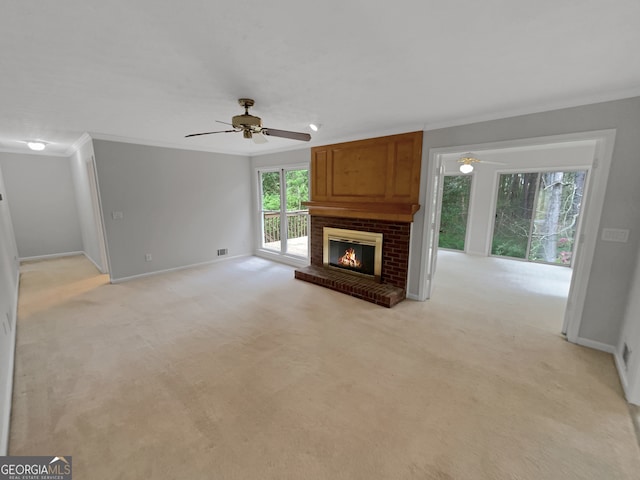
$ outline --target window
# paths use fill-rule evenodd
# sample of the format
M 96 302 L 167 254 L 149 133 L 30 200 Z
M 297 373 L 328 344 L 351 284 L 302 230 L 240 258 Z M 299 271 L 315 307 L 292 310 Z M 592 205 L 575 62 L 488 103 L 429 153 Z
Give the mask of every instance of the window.
M 501 174 L 499 178 L 496 212 L 491 251 L 494 255 L 526 259 L 532 262 L 557 264 L 571 266 L 575 237 L 578 223 L 586 176 L 586 171 L 554 171 L 548 172 Z
M 307 168 L 291 168 L 266 171 L 259 171 L 261 211 L 261 248 L 274 253 L 299 257 L 308 257 L 309 241 L 308 237 L 309 221 L 308 208 L 301 203 L 309 200 L 309 176 Z
M 467 225 L 472 175 L 448 175 L 444 176 L 439 239 L 439 248 L 443 248 L 464 251 Z

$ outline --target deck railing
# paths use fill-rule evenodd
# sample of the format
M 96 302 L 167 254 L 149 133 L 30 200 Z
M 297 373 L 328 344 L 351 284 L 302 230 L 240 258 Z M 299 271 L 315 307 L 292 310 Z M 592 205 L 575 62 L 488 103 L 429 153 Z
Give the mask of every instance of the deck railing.
M 287 238 L 290 239 L 308 236 L 308 210 L 297 210 L 286 212 L 287 222 Z M 276 242 L 281 240 L 281 221 L 280 212 L 276 211 L 263 211 L 264 239 L 264 243 Z

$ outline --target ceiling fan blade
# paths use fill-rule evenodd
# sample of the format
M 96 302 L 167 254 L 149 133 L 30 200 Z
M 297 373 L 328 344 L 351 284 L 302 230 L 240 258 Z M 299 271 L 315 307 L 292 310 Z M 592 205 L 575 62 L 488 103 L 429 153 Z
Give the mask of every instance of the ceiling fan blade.
M 219 123 L 233 126 L 233 124 L 231 123 L 222 121 L 216 120 L 217 123 Z
M 227 133 L 236 132 L 239 130 L 227 130 L 223 131 L 219 131 L 207 132 L 191 134 L 185 136 L 185 138 L 197 136 L 213 134 L 218 133 Z
M 253 142 L 257 144 L 261 144 L 268 143 L 268 141 L 265 136 L 261 133 L 253 133 L 252 138 Z
M 267 128 L 263 127 L 261 131 L 264 135 L 274 136 L 279 137 L 297 140 L 304 141 L 311 141 L 311 135 L 307 133 L 302 133 L 282 130 Z

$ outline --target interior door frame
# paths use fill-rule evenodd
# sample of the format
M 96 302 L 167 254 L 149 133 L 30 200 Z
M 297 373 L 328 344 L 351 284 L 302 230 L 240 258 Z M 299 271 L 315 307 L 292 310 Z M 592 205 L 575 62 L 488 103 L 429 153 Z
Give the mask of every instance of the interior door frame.
M 85 163 L 86 167 L 92 206 L 94 214 L 94 224 L 97 235 L 100 253 L 102 268 L 99 268 L 100 272 L 104 274 L 110 273 L 110 264 L 108 255 L 108 251 L 106 247 L 104 221 L 101 205 L 101 200 L 97 175 L 97 171 L 95 159 L 95 154 L 92 153 Z
M 598 348 L 602 348 L 587 339 L 580 338 L 579 333 L 586 298 L 589 276 L 595 253 L 607 184 L 615 141 L 616 129 L 601 130 L 476 144 L 471 144 L 429 149 L 426 184 L 424 201 L 425 213 L 421 250 L 425 256 L 420 269 L 418 288 L 416 299 L 423 300 L 430 298 L 435 272 L 439 226 L 439 213 L 441 205 L 441 189 L 443 173 L 443 155 L 458 152 L 492 150 L 504 148 L 523 148 L 543 145 L 582 141 L 594 141 L 594 158 L 587 182 L 588 196 L 582 211 L 582 232 L 579 236 L 564 322 L 567 339 L 571 342 Z

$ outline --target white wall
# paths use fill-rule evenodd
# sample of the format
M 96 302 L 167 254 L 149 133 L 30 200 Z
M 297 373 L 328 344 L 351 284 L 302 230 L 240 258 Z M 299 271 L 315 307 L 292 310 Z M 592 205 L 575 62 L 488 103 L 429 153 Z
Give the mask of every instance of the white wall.
M 234 256 L 252 254 L 252 197 L 250 161 L 248 157 L 155 147 L 100 140 L 93 140 L 112 281 L 133 276 L 228 258 Z M 218 257 L 216 251 L 223 248 L 228 248 L 228 257 Z M 113 212 L 122 212 L 122 219 L 113 219 Z M 152 254 L 152 262 L 145 261 L 145 254 Z
M 3 172 L 7 193 L 11 200 L 11 211 L 18 251 L 21 258 L 60 254 L 82 251 L 82 239 L 69 158 L 52 156 L 9 153 L 0 153 L 0 167 Z
M 18 255 L 9 208 L 9 200 L 3 179 L 2 171 L 0 166 L 0 194 L 2 198 L 0 202 L 0 350 L 0 455 L 6 455 L 7 451 L 12 389 L 16 326 L 18 275 Z
M 425 159 L 429 149 L 486 143 L 616 128 L 617 133 L 603 210 L 600 229 L 607 227 L 633 229 L 627 244 L 597 241 L 594 260 L 590 274 L 586 302 L 579 337 L 614 347 L 618 345 L 626 304 L 629 298 L 629 287 L 635 266 L 628 258 L 634 258 L 639 247 L 640 234 L 633 227 L 640 224 L 640 188 L 640 97 L 635 98 L 564 109 L 429 131 L 425 132 Z M 410 294 L 416 295 L 421 273 L 419 266 L 425 260 L 421 249 L 424 226 L 424 207 L 415 215 L 411 245 L 411 262 Z M 425 199 L 425 185 L 421 185 L 420 199 Z M 423 161 L 422 169 L 425 176 L 428 167 L 427 162 Z
M 92 194 L 89 177 L 92 173 L 92 164 L 94 155 L 92 139 L 86 136 L 83 142 L 72 156 L 70 162 L 75 193 L 83 250 L 87 256 L 91 259 L 102 273 L 106 273 L 108 269 L 107 261 L 101 238 L 103 236 L 99 209 L 99 205 L 93 205 L 96 200 Z
M 469 207 L 469 215 L 468 230 L 465 248 L 466 253 L 477 255 L 488 255 L 491 250 L 491 236 L 494 220 L 497 183 L 498 176 L 502 173 L 530 171 L 544 171 L 557 169 L 561 167 L 567 170 L 590 167 L 594 159 L 595 141 L 588 142 L 574 142 L 549 146 L 539 146 L 525 150 L 518 148 L 474 152 L 482 161 L 476 165 L 472 174 L 472 186 Z M 446 174 L 460 174 L 458 161 L 460 154 L 448 154 L 443 156 L 443 164 Z

